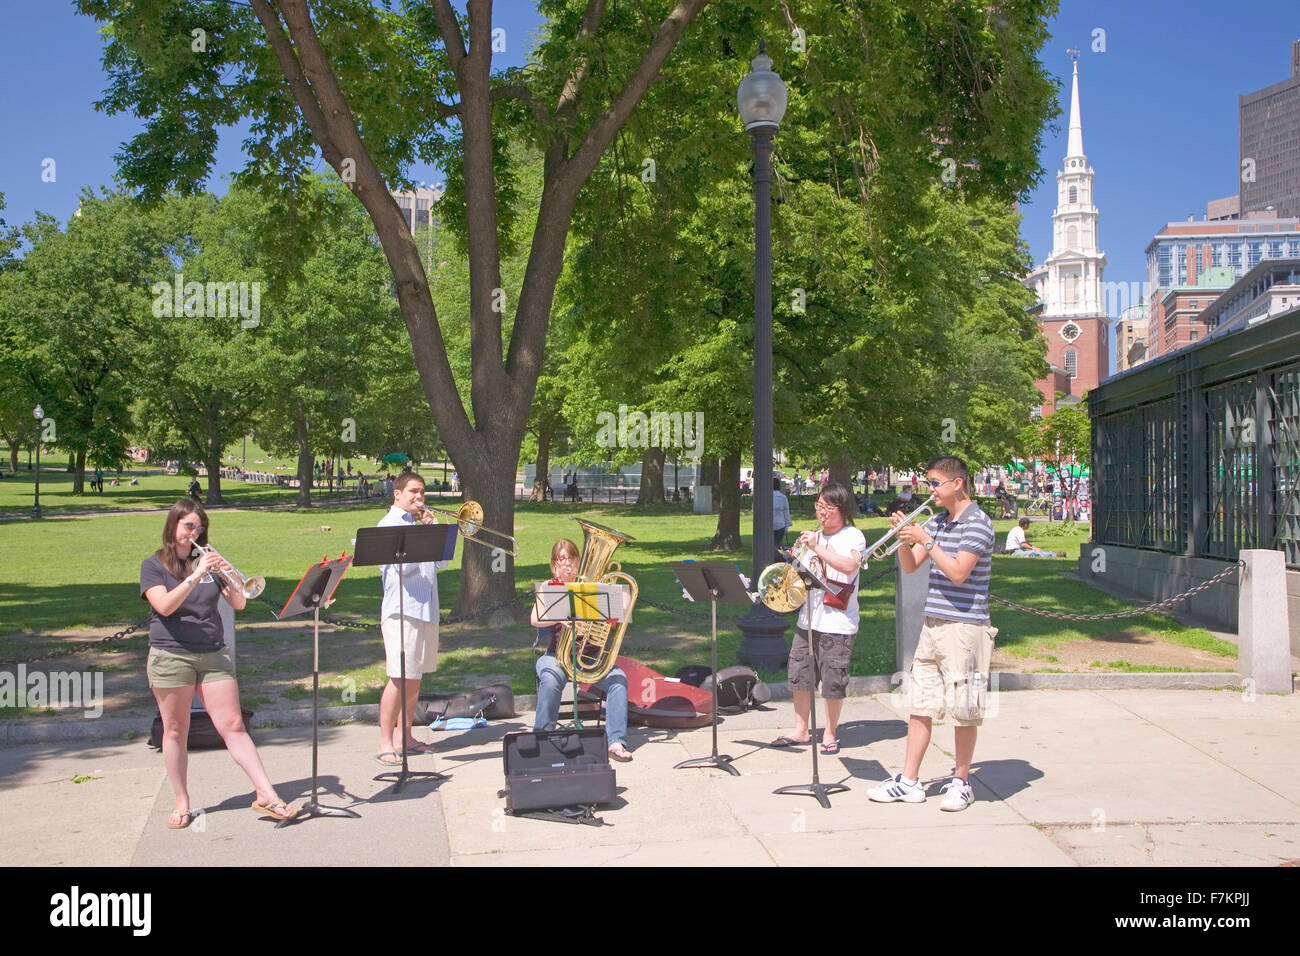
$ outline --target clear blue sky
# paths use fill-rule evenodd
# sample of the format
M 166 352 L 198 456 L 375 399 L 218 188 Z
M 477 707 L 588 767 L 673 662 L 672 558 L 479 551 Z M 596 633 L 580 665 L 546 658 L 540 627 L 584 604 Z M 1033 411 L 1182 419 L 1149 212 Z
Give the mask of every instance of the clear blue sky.
M 1144 248 L 1164 222 L 1204 215 L 1206 201 L 1237 192 L 1237 96 L 1288 77 L 1290 41 L 1300 37 L 1300 14 L 1295 0 L 1253 0 L 1236 4 L 1213 0 L 1063 0 L 1044 54 L 1045 64 L 1064 82 L 1062 110 L 1068 109 L 1069 47 L 1079 48 L 1084 148 L 1096 173 L 1095 192 L 1108 281 L 1125 282 L 1145 280 Z M 64 220 L 75 211 L 82 186 L 108 184 L 114 172 L 113 154 L 139 127 L 131 116 L 108 117 L 92 109 L 106 82 L 99 66 L 102 45 L 93 21 L 75 14 L 70 3 L 0 0 L 6 28 L 0 38 L 0 123 L 4 144 L 0 154 L 0 189 L 6 196 L 5 219 L 11 224 L 26 222 L 38 208 Z M 1043 184 L 1023 207 L 1023 234 L 1037 263 L 1050 251 L 1056 174 L 1065 150 L 1065 115 L 1043 143 Z M 528 0 L 498 0 L 495 16 L 506 32 L 507 52 L 496 57 L 502 65 L 522 62 L 528 39 L 539 21 Z M 216 172 L 223 175 L 242 164 L 238 134 L 223 135 Z M 55 159 L 56 182 L 42 182 L 42 161 Z M 1104 30 L 1105 52 L 1092 52 L 1096 29 Z M 415 170 L 416 178 L 434 176 L 431 170 Z

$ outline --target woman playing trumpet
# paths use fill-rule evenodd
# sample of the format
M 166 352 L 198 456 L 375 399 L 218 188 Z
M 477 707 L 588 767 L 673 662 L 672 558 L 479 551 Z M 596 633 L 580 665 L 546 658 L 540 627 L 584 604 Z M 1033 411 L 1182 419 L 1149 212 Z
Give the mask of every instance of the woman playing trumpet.
M 147 673 L 163 722 L 163 759 L 175 796 L 175 807 L 167 825 L 175 830 L 188 827 L 193 819 L 187 785 L 188 743 L 191 703 L 196 692 L 232 757 L 253 783 L 256 793 L 251 807 L 261 815 L 290 820 L 298 812 L 280 799 L 243 724 L 233 662 L 224 641 L 218 602 L 223 599 L 235 610 L 243 610 L 247 600 L 242 591 L 228 585 L 222 573 L 234 571 L 215 551 L 208 550 L 195 560 L 190 557 L 195 544 L 206 545 L 208 521 L 202 506 L 187 497 L 171 507 L 163 531 L 163 547 L 141 564 L 140 592 L 151 608 Z
M 860 558 L 867 546 L 862 532 L 852 525 L 853 493 L 841 483 L 827 483 L 815 505 L 821 529 L 802 533 L 798 543 L 806 546 L 824 564 L 826 581 L 844 592 L 827 604 L 827 593 L 819 587 L 811 588 L 800 612 L 788 662 L 788 677 L 795 707 L 796 723 L 791 735 L 778 737 L 771 746 L 788 747 L 810 741 L 811 690 L 819 680 L 827 714 L 820 746 L 824 754 L 838 754 L 837 726 L 846 690 L 851 653 L 859 622 L 857 584 Z

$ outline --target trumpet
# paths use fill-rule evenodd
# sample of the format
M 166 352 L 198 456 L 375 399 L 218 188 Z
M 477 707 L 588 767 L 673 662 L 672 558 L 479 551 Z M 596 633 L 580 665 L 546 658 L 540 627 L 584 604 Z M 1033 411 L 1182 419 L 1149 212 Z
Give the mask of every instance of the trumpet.
M 467 540 L 488 547 L 500 547 L 500 545 L 478 539 L 478 534 L 488 535 L 509 543 L 510 547 L 506 552 L 513 557 L 518 557 L 517 539 L 504 533 L 483 527 L 484 510 L 478 502 L 471 500 L 466 502 L 455 512 L 429 506 L 421 502 L 419 505 L 420 511 L 449 517 L 455 520 L 461 535 Z
M 196 535 L 190 539 L 191 546 L 201 555 L 214 554 L 219 558 L 229 567 L 229 571 L 215 569 L 216 574 L 226 581 L 227 585 L 240 592 L 248 599 L 255 599 L 265 590 L 265 579 L 261 576 L 247 576 L 243 574 L 214 549 L 198 543 Z
M 870 560 L 880 560 L 893 555 L 904 543 L 901 538 L 886 547 L 886 542 L 897 536 L 899 531 L 908 524 L 925 522 L 934 515 L 931 506 L 935 498 L 932 494 L 916 509 L 909 514 L 896 526 L 892 527 L 887 533 L 866 549 L 861 558 L 861 565 L 865 570 Z

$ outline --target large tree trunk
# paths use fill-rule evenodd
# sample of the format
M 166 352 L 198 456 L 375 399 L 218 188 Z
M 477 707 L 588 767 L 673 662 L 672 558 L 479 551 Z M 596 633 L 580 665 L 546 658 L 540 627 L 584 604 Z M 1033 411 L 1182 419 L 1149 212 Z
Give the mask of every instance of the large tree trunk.
M 728 454 L 721 464 L 716 497 L 719 510 L 719 516 L 715 536 L 710 540 L 707 550 L 740 550 L 742 546 L 740 531 L 740 505 L 739 482 L 741 453 L 736 451 Z
M 509 546 L 498 537 L 479 534 L 480 544 L 464 543 L 461 549 L 461 571 L 455 609 L 457 615 L 492 611 L 477 619 L 477 623 L 498 626 L 507 626 L 518 622 L 523 612 L 515 591 L 514 560 L 505 549 Z M 514 494 L 515 462 L 509 444 L 501 443 L 484 467 L 459 467 L 464 499 L 477 501 L 484 509 L 484 527 L 508 535 L 514 534 Z M 440 602 L 445 604 L 449 596 L 440 590 Z
M 831 482 L 838 482 L 852 490 L 852 459 L 845 457 L 833 457 L 829 464 L 829 478 Z
M 75 454 L 74 481 L 73 494 L 80 495 L 84 493 L 85 470 L 87 454 L 85 448 L 77 449 Z
M 18 472 L 19 442 L 16 436 L 12 437 L 8 436 L 3 436 L 8 446 L 10 455 L 10 470 L 12 476 Z
M 666 503 L 664 492 L 664 475 L 665 453 L 663 449 L 658 447 L 649 447 L 643 453 L 640 486 L 636 505 L 661 505 Z
M 314 469 L 315 461 L 311 446 L 305 417 L 301 415 L 295 419 L 295 428 L 298 444 L 298 464 L 297 475 L 299 482 L 299 486 L 296 504 L 300 507 L 308 508 L 312 507 L 311 490 L 314 477 Z
M 204 459 L 208 474 L 208 478 L 205 505 L 210 507 L 223 504 L 224 502 L 221 491 L 221 479 L 220 472 L 223 449 L 218 441 L 214 439 L 209 442 Z
M 538 450 L 536 462 L 536 470 L 534 482 L 529 501 L 544 501 L 549 472 L 549 455 L 552 432 L 552 428 L 548 425 L 544 425 L 539 429 L 538 438 Z
M 709 458 L 702 460 L 701 471 L 700 484 L 708 486 L 717 487 L 719 483 L 719 459 Z

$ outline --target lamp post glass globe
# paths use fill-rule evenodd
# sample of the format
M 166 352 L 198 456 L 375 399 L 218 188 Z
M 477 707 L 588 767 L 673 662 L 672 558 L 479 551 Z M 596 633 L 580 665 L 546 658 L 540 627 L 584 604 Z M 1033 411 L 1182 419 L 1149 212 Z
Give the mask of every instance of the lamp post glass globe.
M 751 71 L 742 81 L 738 89 L 737 102 L 741 117 L 747 131 L 765 128 L 774 132 L 779 125 L 786 110 L 788 98 L 786 87 L 780 77 L 771 69 L 773 61 L 764 51 L 764 47 L 760 43 L 760 52 L 751 62 Z
M 44 414 L 43 408 L 38 404 L 33 411 L 34 418 L 39 422 L 43 418 Z

